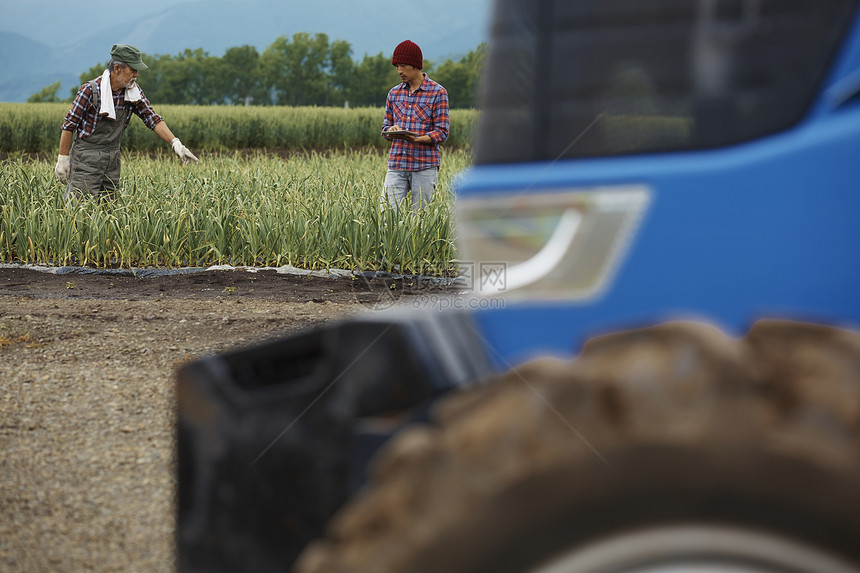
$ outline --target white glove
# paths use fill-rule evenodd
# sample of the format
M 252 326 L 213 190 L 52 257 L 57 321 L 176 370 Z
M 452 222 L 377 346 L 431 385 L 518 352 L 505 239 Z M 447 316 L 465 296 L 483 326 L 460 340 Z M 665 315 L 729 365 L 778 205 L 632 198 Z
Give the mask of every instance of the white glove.
M 68 183 L 70 175 L 70 159 L 68 155 L 58 155 L 58 159 L 57 163 L 55 167 L 55 174 L 61 183 L 66 184 Z
M 174 138 L 171 143 L 173 149 L 183 162 L 186 165 L 190 162 L 197 164 L 199 159 L 191 153 L 181 142 L 178 138 Z

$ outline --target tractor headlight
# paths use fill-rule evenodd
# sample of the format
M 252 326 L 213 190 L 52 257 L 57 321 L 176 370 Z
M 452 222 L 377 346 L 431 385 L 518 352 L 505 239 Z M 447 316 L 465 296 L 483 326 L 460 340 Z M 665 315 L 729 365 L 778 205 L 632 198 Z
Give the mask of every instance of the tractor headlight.
M 649 192 L 644 185 L 575 189 L 519 194 L 481 194 L 460 199 L 457 204 L 457 218 L 461 256 L 461 270 L 476 294 L 519 298 L 580 299 L 594 296 L 602 290 L 617 264 L 648 202 Z

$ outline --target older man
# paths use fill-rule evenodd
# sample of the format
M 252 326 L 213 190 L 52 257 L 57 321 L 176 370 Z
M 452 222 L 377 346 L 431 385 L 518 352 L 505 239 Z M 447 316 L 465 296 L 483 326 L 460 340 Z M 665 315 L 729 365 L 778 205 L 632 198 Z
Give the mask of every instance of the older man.
M 67 184 L 65 195 L 66 201 L 88 197 L 114 198 L 119 183 L 121 166 L 120 147 L 122 136 L 133 114 L 138 115 L 147 126 L 169 144 L 185 164 L 199 161 L 173 134 L 159 115 L 155 113 L 136 81 L 139 71 L 147 68 L 137 47 L 125 44 L 115 44 L 110 51 L 111 57 L 103 75 L 84 84 L 78 92 L 70 111 L 66 114 L 61 133 L 59 154 L 55 172 L 60 181 Z

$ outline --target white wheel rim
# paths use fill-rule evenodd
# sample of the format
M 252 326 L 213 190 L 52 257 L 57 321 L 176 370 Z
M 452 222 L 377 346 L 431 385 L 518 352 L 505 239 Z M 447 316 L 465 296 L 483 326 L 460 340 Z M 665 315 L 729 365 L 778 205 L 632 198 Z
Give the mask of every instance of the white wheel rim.
M 654 528 L 617 535 L 569 551 L 534 569 L 530 573 L 860 573 L 860 569 L 810 546 L 766 533 L 738 528 L 699 526 Z

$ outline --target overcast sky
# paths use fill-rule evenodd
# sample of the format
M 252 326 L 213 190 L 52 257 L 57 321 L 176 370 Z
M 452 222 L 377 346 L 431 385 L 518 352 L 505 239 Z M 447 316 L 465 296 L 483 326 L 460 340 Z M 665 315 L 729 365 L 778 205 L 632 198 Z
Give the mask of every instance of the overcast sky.
M 64 0 L 0 0 L 0 31 L 20 34 L 54 48 L 68 47 L 97 33 L 105 35 L 105 44 L 109 46 L 115 42 L 109 36 L 112 29 L 128 34 L 129 25 L 139 21 L 143 29 L 134 31 L 138 36 L 145 36 L 160 14 L 180 6 L 190 29 L 194 27 L 195 20 L 208 20 L 222 12 L 227 19 L 234 19 L 234 11 L 240 9 L 244 16 L 256 16 L 252 24 L 234 28 L 235 41 L 228 43 L 228 47 L 245 44 L 267 47 L 279 34 L 278 30 L 298 30 L 310 33 L 326 32 L 332 40 L 343 39 L 357 48 L 354 55 L 360 59 L 364 52 L 375 53 L 409 36 L 417 41 L 423 37 L 430 46 L 434 38 L 443 37 L 446 30 L 467 30 L 481 41 L 487 37 L 491 0 L 433 0 L 433 10 L 417 10 L 417 5 L 403 0 L 239 0 L 202 1 L 198 0 L 146 0 L 142 2 L 118 2 L 114 0 L 87 0 L 85 17 L 80 12 L 82 5 Z M 182 38 L 172 38 L 170 48 L 182 42 Z M 390 38 L 380 31 L 380 26 L 391 30 Z M 189 45 L 194 43 L 195 37 L 188 37 Z M 192 48 L 209 46 L 187 45 Z

